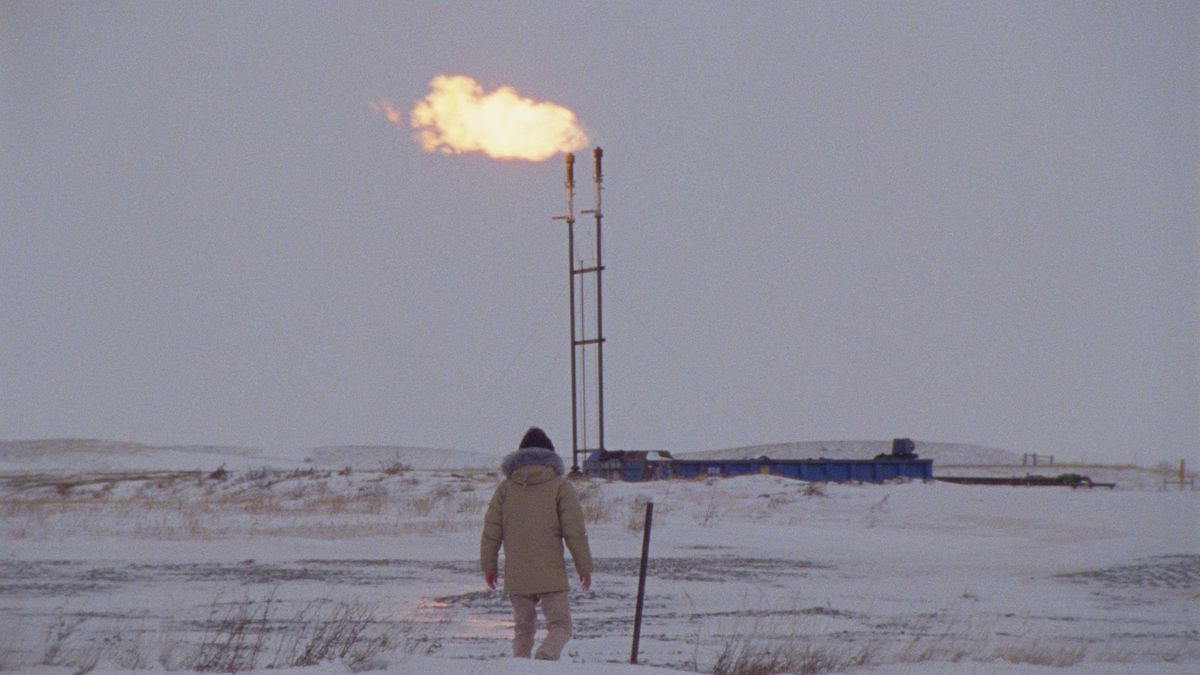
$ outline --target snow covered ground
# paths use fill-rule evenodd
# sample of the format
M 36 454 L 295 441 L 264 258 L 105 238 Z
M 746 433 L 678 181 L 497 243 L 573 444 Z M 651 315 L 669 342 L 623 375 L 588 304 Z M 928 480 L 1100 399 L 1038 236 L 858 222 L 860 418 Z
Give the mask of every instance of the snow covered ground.
M 286 668 L 304 672 L 364 670 L 458 673 L 644 673 L 736 670 L 737 658 L 773 661 L 781 672 L 991 672 L 1200 673 L 1200 493 L 1162 488 L 1163 473 L 1131 467 L 1040 467 L 955 465 L 959 475 L 1085 474 L 1118 484 L 1116 489 L 982 487 L 930 482 L 810 484 L 769 476 L 632 484 L 592 480 L 580 482 L 597 568 L 591 592 L 574 591 L 575 636 L 558 665 L 506 659 L 512 622 L 506 600 L 481 584 L 476 561 L 480 520 L 495 483 L 498 455 L 408 448 L 326 447 L 295 460 L 237 448 L 159 448 L 92 441 L 0 443 L 0 669 L 45 672 Z M 651 554 L 639 667 L 627 667 L 645 503 L 654 502 Z

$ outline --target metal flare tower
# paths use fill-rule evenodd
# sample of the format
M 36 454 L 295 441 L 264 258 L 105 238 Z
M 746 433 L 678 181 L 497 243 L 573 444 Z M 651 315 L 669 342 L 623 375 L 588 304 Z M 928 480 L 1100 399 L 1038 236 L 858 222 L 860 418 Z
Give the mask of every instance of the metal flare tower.
M 567 214 L 553 218 L 567 223 L 570 300 L 570 350 L 572 445 L 571 476 L 580 476 L 579 457 L 598 450 L 605 451 L 604 423 L 603 334 L 602 274 L 604 270 L 602 259 L 602 149 L 597 147 L 593 149 L 594 167 L 595 207 L 580 212 L 593 215 L 595 223 L 594 258 L 586 262 L 577 256 L 575 232 L 574 191 L 574 154 L 566 154 L 566 190 Z M 593 350 L 595 354 L 595 396 L 589 401 L 587 357 Z M 587 282 L 591 278 L 594 283 L 594 322 L 588 331 Z M 596 447 L 589 447 L 589 411 L 594 405 L 595 411 Z

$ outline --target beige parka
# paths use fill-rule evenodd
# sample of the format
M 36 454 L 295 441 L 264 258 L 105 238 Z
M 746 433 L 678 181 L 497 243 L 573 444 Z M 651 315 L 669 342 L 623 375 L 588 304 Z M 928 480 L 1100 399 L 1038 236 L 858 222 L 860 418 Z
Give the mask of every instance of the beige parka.
M 505 557 L 503 588 L 504 594 L 533 594 L 569 590 L 563 548 L 564 541 L 572 556 L 576 572 L 581 575 L 591 575 L 592 561 L 582 510 L 574 486 L 563 477 L 563 463 L 554 451 L 540 448 L 525 448 L 507 455 L 500 466 L 507 477 L 495 490 L 486 513 L 480 547 L 480 563 L 483 574 L 497 571 L 499 550 L 503 547 Z

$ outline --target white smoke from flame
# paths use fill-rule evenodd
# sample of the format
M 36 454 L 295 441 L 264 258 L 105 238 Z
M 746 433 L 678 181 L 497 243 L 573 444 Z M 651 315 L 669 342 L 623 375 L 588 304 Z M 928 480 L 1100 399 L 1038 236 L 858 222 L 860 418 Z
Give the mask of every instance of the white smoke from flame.
M 468 76 L 437 76 L 430 83 L 430 92 L 415 104 L 410 114 L 415 137 L 425 151 L 452 154 L 482 152 L 493 158 L 540 161 L 559 153 L 581 149 L 588 144 L 588 138 L 578 125 L 573 111 L 553 103 L 535 101 L 521 96 L 511 87 L 504 86 L 486 94 L 478 82 Z M 401 124 L 400 113 L 390 101 L 382 100 L 372 104 L 373 109 L 396 124 Z

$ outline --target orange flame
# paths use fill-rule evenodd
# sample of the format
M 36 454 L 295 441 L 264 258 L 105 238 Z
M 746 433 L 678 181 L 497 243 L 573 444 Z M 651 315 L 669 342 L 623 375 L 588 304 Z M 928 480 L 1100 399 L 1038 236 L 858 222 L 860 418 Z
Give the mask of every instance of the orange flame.
M 588 144 L 588 138 L 577 124 L 575 114 L 568 109 L 550 102 L 539 102 L 520 96 L 512 87 L 504 86 L 486 94 L 478 82 L 468 76 L 437 76 L 430 83 L 431 91 L 413 106 L 410 116 L 416 139 L 425 151 L 452 154 L 482 152 L 494 158 L 540 161 L 559 153 L 581 149 Z M 389 101 L 384 100 L 372 105 L 379 112 L 384 113 L 391 122 L 399 124 L 399 113 Z
M 371 102 L 370 106 L 373 112 L 377 114 L 383 114 L 392 124 L 401 125 L 403 121 L 402 113 L 395 106 L 393 102 L 387 99 L 379 99 L 381 100 Z

